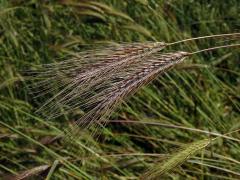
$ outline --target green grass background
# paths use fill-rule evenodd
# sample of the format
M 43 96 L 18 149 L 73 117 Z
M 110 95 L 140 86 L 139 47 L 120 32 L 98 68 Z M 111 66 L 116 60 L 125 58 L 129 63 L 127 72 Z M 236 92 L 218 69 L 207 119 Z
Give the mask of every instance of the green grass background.
M 0 179 L 27 172 L 32 179 L 98 179 L 137 179 L 151 167 L 160 167 L 179 150 L 184 148 L 186 144 L 207 138 L 220 137 L 208 146 L 189 159 L 180 162 L 181 166 L 174 167 L 157 179 L 240 179 L 240 153 L 239 132 L 234 132 L 240 128 L 240 71 L 239 49 L 222 49 L 217 51 L 196 55 L 185 60 L 185 62 L 169 72 L 161 75 L 149 85 L 143 88 L 136 94 L 129 99 L 113 113 L 111 119 L 120 120 L 133 120 L 137 123 L 110 123 L 104 128 L 100 130 L 102 134 L 98 141 L 87 132 L 74 142 L 65 142 L 61 138 L 56 138 L 68 124 L 70 119 L 66 117 L 50 121 L 42 118 L 34 113 L 37 107 L 37 103 L 33 101 L 33 97 L 27 92 L 26 82 L 21 72 L 27 68 L 33 68 L 37 65 L 59 61 L 73 55 L 81 50 L 81 44 L 113 41 L 117 42 L 156 41 L 172 42 L 191 37 L 223 33 L 240 32 L 240 0 L 220 0 L 216 1 L 198 0 L 123 0 L 79 1 L 61 0 L 52 1 L 44 0 L 0 0 Z M 203 40 L 172 47 L 167 50 L 179 50 L 192 51 L 226 43 L 221 40 Z M 228 132 L 233 132 L 224 137 L 219 136 Z M 38 173 L 37 169 L 41 173 L 35 177 L 30 175 Z

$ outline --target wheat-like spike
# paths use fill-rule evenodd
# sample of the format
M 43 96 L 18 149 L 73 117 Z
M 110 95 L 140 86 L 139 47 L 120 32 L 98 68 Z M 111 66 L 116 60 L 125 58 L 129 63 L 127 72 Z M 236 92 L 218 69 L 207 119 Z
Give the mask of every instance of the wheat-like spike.
M 42 88 L 43 94 L 39 93 L 40 95 L 44 95 L 47 93 L 52 92 L 60 88 L 61 90 L 46 102 L 37 112 L 42 112 L 46 117 L 51 118 L 61 115 L 58 111 L 58 106 L 66 107 L 74 101 L 79 97 L 83 98 L 86 97 L 91 96 L 91 93 L 95 93 L 100 89 L 98 88 L 103 88 L 103 84 L 107 84 L 104 82 L 109 82 L 112 76 L 118 72 L 120 72 L 124 69 L 133 66 L 141 61 L 143 57 L 147 57 L 153 53 L 159 51 L 166 46 L 163 42 L 153 43 L 149 43 L 138 44 L 140 43 L 127 44 L 121 45 L 114 50 L 104 49 L 102 52 L 91 54 L 87 51 L 84 53 L 82 53 L 80 59 L 75 60 L 70 60 L 70 62 L 49 65 L 41 71 L 37 72 L 37 76 L 35 80 L 44 79 L 40 82 L 37 82 L 36 87 L 42 86 L 47 87 L 46 89 Z M 55 86 L 52 88 L 53 84 Z
M 37 110 L 48 119 L 56 118 L 64 113 L 70 113 L 77 109 L 82 109 L 85 113 L 75 124 L 73 129 L 76 133 L 78 130 L 78 126 L 84 127 L 97 126 L 98 121 L 108 117 L 114 108 L 125 98 L 136 91 L 142 86 L 149 82 L 162 72 L 183 60 L 186 57 L 198 53 L 226 47 L 233 47 L 238 45 L 229 45 L 216 47 L 189 53 L 185 52 L 163 53 L 158 52 L 165 47 L 192 40 L 216 37 L 239 37 L 240 33 L 227 34 L 208 36 L 188 39 L 172 43 L 155 42 L 139 43 L 124 43 L 114 46 L 108 46 L 102 49 L 89 50 L 78 53 L 77 57 L 63 62 L 44 65 L 41 70 L 29 72 L 30 75 L 33 76 L 34 82 L 31 90 L 40 89 L 37 96 L 42 96 L 46 94 L 55 94 L 50 98 Z
M 169 68 L 182 61 L 189 54 L 186 52 L 176 52 L 172 53 L 160 54 L 155 54 L 150 57 L 145 58 L 143 61 L 131 68 L 127 69 L 118 75 L 129 74 L 121 78 L 117 75 L 112 77 L 112 83 L 116 77 L 119 79 L 114 83 L 113 82 L 110 87 L 105 87 L 99 92 L 88 98 L 87 102 L 84 103 L 85 106 L 88 106 L 89 111 L 77 121 L 76 121 L 74 126 L 69 134 L 70 136 L 74 136 L 78 133 L 79 127 L 83 127 L 83 128 L 95 125 L 95 127 L 100 120 L 106 120 L 114 108 L 120 103 L 127 97 L 135 92 L 144 85 L 148 83 L 158 75 L 165 71 Z

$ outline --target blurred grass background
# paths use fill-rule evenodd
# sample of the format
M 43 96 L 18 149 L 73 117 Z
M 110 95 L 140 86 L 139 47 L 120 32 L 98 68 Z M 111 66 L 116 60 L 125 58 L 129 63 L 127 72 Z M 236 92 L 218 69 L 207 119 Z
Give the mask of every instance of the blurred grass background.
M 163 163 L 179 149 L 183 148 L 186 144 L 207 138 L 219 137 L 205 149 L 165 174 L 159 179 L 240 179 L 240 145 L 238 140 L 240 135 L 237 131 L 240 127 L 240 72 L 239 49 L 224 49 L 195 56 L 187 60 L 170 72 L 164 74 L 132 97 L 113 114 L 111 119 L 115 120 L 102 129 L 101 136 L 98 141 L 86 133 L 74 143 L 65 142 L 59 136 L 64 126 L 68 125 L 70 119 L 66 117 L 51 121 L 47 121 L 33 113 L 37 105 L 27 91 L 26 84 L 21 72 L 28 67 L 34 67 L 40 64 L 59 61 L 81 50 L 81 44 L 103 42 L 159 41 L 172 42 L 186 38 L 214 34 L 240 32 L 240 0 L 221 0 L 217 1 L 197 0 L 104 0 L 98 1 L 76 0 L 58 0 L 54 1 L 42 0 L 0 0 L 0 179 L 4 177 L 8 179 L 15 174 L 22 178 L 27 174 L 28 178 L 39 179 L 138 179 L 145 171 L 159 163 Z M 203 40 L 172 47 L 172 50 L 179 50 L 192 51 L 224 43 L 219 40 Z M 219 136 L 233 131 L 226 137 Z

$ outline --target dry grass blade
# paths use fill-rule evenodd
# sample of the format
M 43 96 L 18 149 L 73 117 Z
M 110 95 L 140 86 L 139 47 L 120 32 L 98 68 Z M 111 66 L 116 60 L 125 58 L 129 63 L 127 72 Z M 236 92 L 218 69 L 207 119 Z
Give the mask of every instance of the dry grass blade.
M 48 170 L 50 166 L 48 165 L 44 165 L 40 166 L 24 171 L 23 172 L 18 174 L 19 175 L 4 177 L 5 180 L 19 180 L 28 179 L 34 176 L 40 175 L 39 174 L 44 172 L 44 171 Z
M 195 154 L 204 148 L 209 145 L 210 141 L 209 139 L 205 139 L 195 142 L 194 142 L 185 146 L 182 150 L 175 154 L 171 156 L 172 157 L 165 161 L 167 162 L 160 163 L 156 165 L 151 169 L 148 171 L 143 175 L 142 175 L 140 179 L 157 179 L 174 168 L 180 165 L 187 159 L 191 156 Z

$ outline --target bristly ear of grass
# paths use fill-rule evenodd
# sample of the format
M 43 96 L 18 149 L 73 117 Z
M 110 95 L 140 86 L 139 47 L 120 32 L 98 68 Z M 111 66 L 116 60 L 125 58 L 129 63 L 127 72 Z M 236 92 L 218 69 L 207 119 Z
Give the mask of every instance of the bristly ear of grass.
M 204 139 L 192 143 L 185 146 L 182 150 L 178 152 L 174 155 L 169 158 L 166 162 L 160 163 L 159 163 L 156 165 L 151 169 L 141 176 L 141 179 L 156 179 L 161 176 L 168 172 L 174 168 L 180 165 L 187 159 L 191 156 L 195 154 L 210 144 L 210 139 Z

